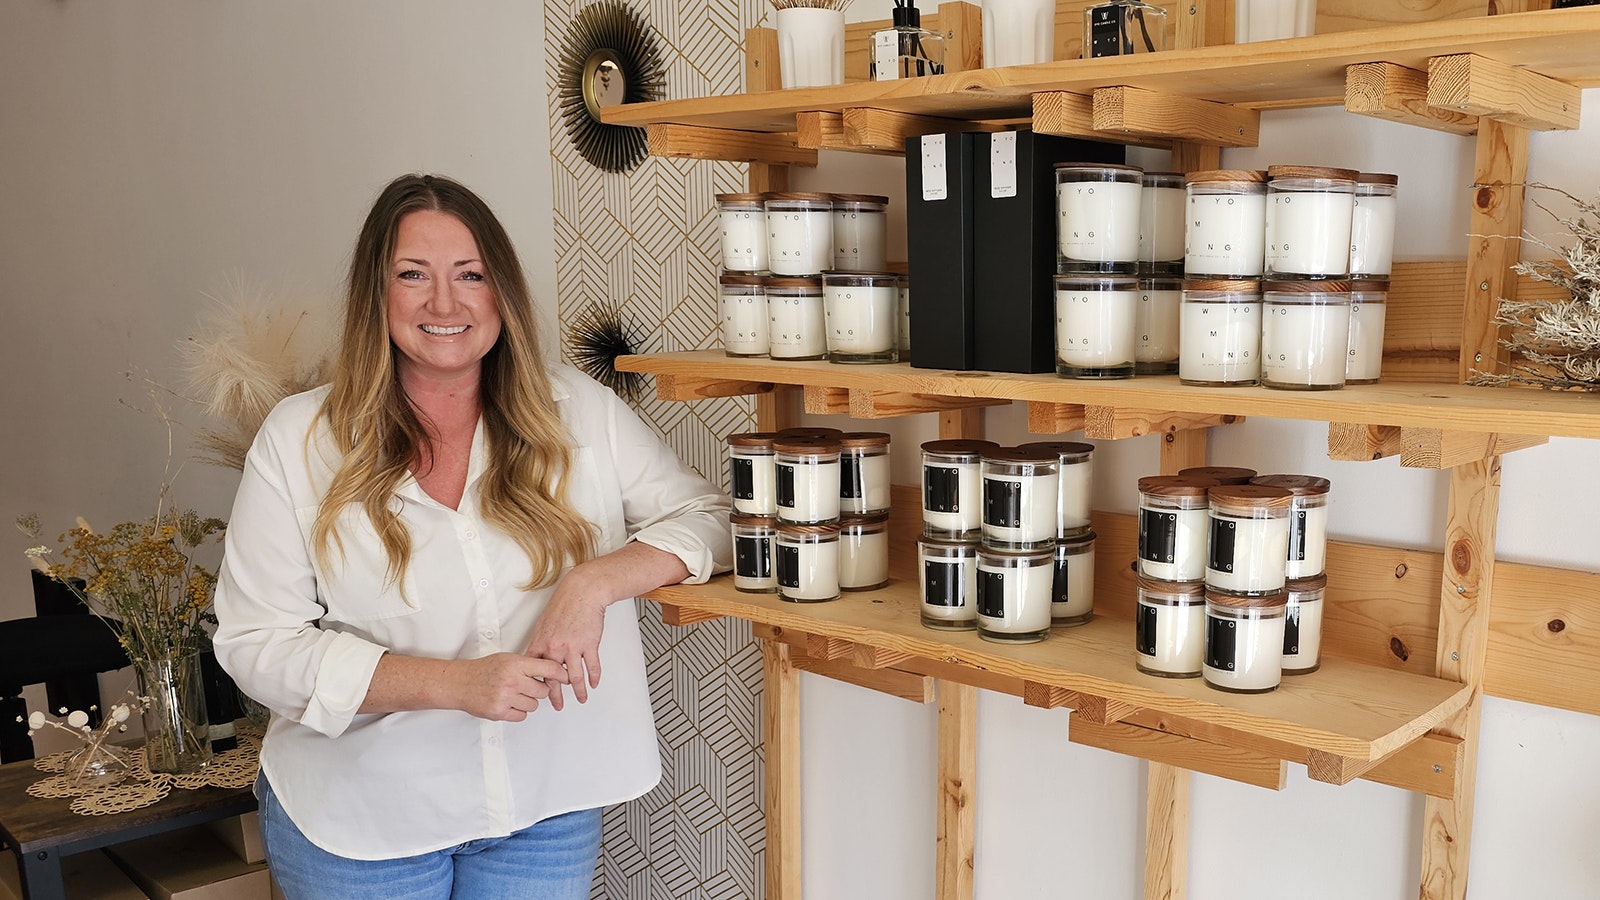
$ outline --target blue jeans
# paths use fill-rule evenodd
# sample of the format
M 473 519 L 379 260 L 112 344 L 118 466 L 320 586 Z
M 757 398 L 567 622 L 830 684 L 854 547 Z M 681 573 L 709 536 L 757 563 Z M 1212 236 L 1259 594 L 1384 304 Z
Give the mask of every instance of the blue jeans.
M 584 810 L 552 817 L 505 837 L 473 840 L 434 852 L 388 860 L 355 860 L 332 854 L 311 843 L 289 819 L 264 776 L 257 781 L 263 843 L 271 871 L 288 900 L 560 900 L 588 900 L 600 846 L 601 810 Z

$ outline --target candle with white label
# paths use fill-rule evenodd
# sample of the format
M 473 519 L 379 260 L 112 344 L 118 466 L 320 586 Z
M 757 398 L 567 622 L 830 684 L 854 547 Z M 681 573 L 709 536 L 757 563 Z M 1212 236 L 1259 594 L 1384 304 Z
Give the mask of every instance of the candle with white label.
M 1058 375 L 1071 378 L 1124 378 L 1133 375 L 1138 342 L 1135 321 L 1139 298 L 1137 278 L 1113 276 L 1058 275 L 1056 279 L 1056 350 Z
M 1138 516 L 1137 567 L 1139 575 L 1147 579 L 1169 582 L 1201 582 L 1205 576 L 1209 513 L 1208 489 L 1221 484 L 1213 478 L 1177 475 L 1143 477 L 1138 480 L 1139 504 Z
M 1348 357 L 1350 305 L 1350 283 L 1346 281 L 1269 281 L 1263 283 L 1263 312 L 1261 342 L 1261 383 L 1267 387 L 1304 390 L 1325 390 L 1343 388 Z
M 1135 315 L 1135 330 L 1137 334 L 1135 353 L 1135 374 L 1172 374 L 1178 372 L 1180 351 L 1180 312 L 1182 280 L 1175 278 L 1140 278 L 1139 283 L 1140 298 Z
M 1247 385 L 1256 383 L 1261 375 L 1260 342 L 1262 319 L 1259 282 L 1249 281 L 1212 281 L 1190 280 L 1184 282 L 1180 316 L 1179 378 L 1182 383 L 1200 385 Z
M 768 251 L 767 228 L 763 193 L 731 193 L 715 195 L 718 208 L 722 251 L 722 265 L 725 270 L 736 272 L 762 272 L 768 270 Z
M 1268 170 L 1268 186 L 1266 220 L 1266 277 L 1346 278 L 1348 274 L 1356 172 L 1348 169 L 1296 166 L 1271 166 Z
M 732 504 L 735 512 L 743 515 L 776 516 L 774 433 L 754 432 L 730 435 L 727 439 L 729 447 L 729 466 Z
M 984 452 L 1000 447 L 995 442 L 964 440 L 927 441 L 922 446 L 922 505 L 924 532 L 928 537 L 970 540 L 978 540 L 982 524 L 982 491 L 981 462 Z
M 854 515 L 874 515 L 889 512 L 891 491 L 889 453 L 890 435 L 883 432 L 849 432 L 839 435 L 841 459 L 840 501 L 842 513 Z
M 765 279 L 760 276 L 723 273 L 719 278 L 719 289 L 722 317 L 721 332 L 726 355 L 733 357 L 764 356 L 768 354 L 770 317 L 765 292 Z
M 862 271 L 880 271 L 886 266 L 887 196 L 852 194 L 833 194 L 833 239 L 834 243 L 833 268 L 839 270 Z
M 1391 274 L 1397 205 L 1396 196 L 1397 176 L 1390 174 L 1362 173 L 1357 176 L 1352 223 L 1349 271 L 1352 278 L 1386 278 Z
M 1050 631 L 1054 577 L 1054 553 L 1050 550 L 1024 551 L 1008 551 L 980 548 L 978 555 L 978 604 L 977 627 L 979 636 L 992 641 L 1016 643 L 1036 642 L 1046 637 Z
M 1259 693 L 1273 690 L 1281 684 L 1286 597 L 1282 590 L 1268 596 L 1239 597 L 1208 590 L 1206 594 L 1206 650 L 1202 673 L 1207 685 L 1226 691 L 1241 693 Z
M 796 602 L 817 602 L 833 600 L 840 596 L 839 575 L 839 525 L 794 525 L 781 522 L 777 525 L 776 568 L 778 592 L 781 599 Z
M 1058 163 L 1055 167 L 1057 189 L 1058 271 L 1132 274 L 1136 273 L 1139 247 L 1139 220 L 1142 197 L 1142 170 L 1136 167 L 1106 164 Z
M 1094 600 L 1095 533 L 1090 531 L 1059 541 L 1054 549 L 1054 575 L 1052 585 L 1051 626 L 1074 626 L 1087 623 L 1093 618 Z
M 1139 238 L 1139 267 L 1141 275 L 1181 275 L 1184 261 L 1186 192 L 1184 175 L 1177 173 L 1157 173 L 1145 172 L 1142 177 Z
M 1292 579 L 1286 585 L 1287 604 L 1286 608 L 1282 671 L 1286 675 L 1302 675 L 1316 671 L 1320 666 L 1320 648 L 1325 591 L 1327 580 L 1324 574 L 1312 578 Z
M 1044 451 L 1055 454 L 1058 460 L 1057 472 L 1059 487 L 1057 508 L 1058 538 L 1063 538 L 1087 532 L 1090 528 L 1091 496 L 1094 445 L 1086 442 L 1060 441 L 1043 441 L 1021 444 L 1018 449 Z
M 893 362 L 898 359 L 898 276 L 893 273 L 857 273 L 827 272 L 822 276 L 824 299 L 826 339 L 830 361 L 838 363 L 876 363 Z
M 1383 355 L 1388 285 L 1387 281 L 1360 280 L 1352 282 L 1350 316 L 1349 350 L 1346 366 L 1346 384 L 1374 383 L 1380 380 Z
M 1257 278 L 1263 273 L 1265 241 L 1266 172 L 1252 170 L 1213 170 L 1186 175 L 1186 204 L 1184 274 L 1190 278 L 1221 279 Z
M 1290 491 L 1293 496 L 1289 516 L 1290 526 L 1287 556 L 1286 576 L 1289 580 L 1308 578 L 1323 574 L 1326 564 L 1328 501 L 1331 484 L 1327 478 L 1316 476 L 1288 474 L 1257 475 L 1250 483 L 1279 487 Z
M 1265 485 L 1219 485 L 1208 490 L 1210 514 L 1205 582 L 1208 588 L 1240 595 L 1262 595 L 1281 591 L 1285 582 L 1289 535 L 1289 513 L 1293 496 L 1287 489 Z
M 1136 667 L 1142 672 L 1163 677 L 1182 678 L 1199 677 L 1203 665 L 1205 649 L 1205 606 L 1203 585 L 1194 582 L 1180 583 L 1159 582 L 1142 578 L 1138 581 L 1136 615 Z
M 774 359 L 823 359 L 827 354 L 826 315 L 820 278 L 774 278 L 766 279 L 769 319 L 769 354 Z
M 870 516 L 847 516 L 840 519 L 839 554 L 839 585 L 842 590 L 861 591 L 879 588 L 888 583 L 888 518 L 886 514 Z
M 1057 512 L 1059 496 L 1058 455 L 1049 451 L 1001 447 L 984 453 L 981 466 L 983 499 L 982 540 L 989 547 L 1021 550 L 1052 546 L 1057 534 Z
M 798 437 L 781 434 L 774 440 L 776 512 L 780 522 L 800 524 L 819 524 L 836 522 L 840 514 L 839 490 L 840 480 L 840 445 L 837 439 L 825 437 Z
M 774 517 L 733 514 L 730 517 L 735 554 L 733 578 L 735 589 L 746 592 L 769 593 L 778 591 L 775 568 L 777 521 Z
M 770 271 L 775 275 L 799 276 L 816 275 L 832 267 L 833 258 L 832 213 L 832 196 L 825 193 L 782 192 L 767 194 L 765 203 Z
M 941 630 L 970 630 L 976 627 L 977 603 L 977 557 L 979 545 L 972 542 L 946 541 L 924 538 L 918 541 L 922 625 Z

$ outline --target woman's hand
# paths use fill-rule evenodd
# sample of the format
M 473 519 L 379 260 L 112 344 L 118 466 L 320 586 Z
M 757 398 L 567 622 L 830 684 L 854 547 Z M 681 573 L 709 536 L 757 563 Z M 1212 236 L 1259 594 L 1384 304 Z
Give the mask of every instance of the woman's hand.
M 446 673 L 450 695 L 457 698 L 456 707 L 476 717 L 492 720 L 518 722 L 525 720 L 528 713 L 537 709 L 541 699 L 551 698 L 554 706 L 560 709 L 561 683 L 568 681 L 567 671 L 554 661 L 501 651 L 478 659 L 454 661 Z

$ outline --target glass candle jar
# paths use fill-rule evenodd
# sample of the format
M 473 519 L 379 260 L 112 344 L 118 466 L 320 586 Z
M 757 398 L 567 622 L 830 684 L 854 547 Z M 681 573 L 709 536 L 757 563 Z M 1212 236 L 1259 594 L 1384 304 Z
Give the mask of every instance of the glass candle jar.
M 1231 280 L 1260 277 L 1264 267 L 1266 193 L 1266 172 L 1253 170 L 1213 170 L 1191 173 L 1185 177 L 1187 194 L 1184 269 L 1185 277 L 1196 279 Z
M 874 363 L 895 362 L 898 358 L 898 275 L 890 273 L 854 272 L 827 272 L 822 275 L 828 357 L 834 363 Z
M 1001 549 L 1026 550 L 1053 546 L 1057 533 L 1057 508 L 1059 500 L 1058 455 L 1053 452 L 1000 446 L 984 452 L 981 464 L 983 507 L 981 533 L 984 546 Z
M 1349 346 L 1345 377 L 1345 384 L 1375 383 L 1380 380 L 1383 357 L 1388 281 L 1357 280 L 1351 282 Z
M 982 489 L 981 462 L 984 453 L 999 448 L 995 442 L 968 440 L 942 440 L 922 443 L 922 505 L 924 532 L 928 537 L 978 541 L 982 525 Z
M 1320 667 L 1320 649 L 1324 600 L 1327 579 L 1324 574 L 1313 577 L 1289 580 L 1286 585 L 1286 606 L 1283 651 L 1281 667 L 1283 675 L 1299 675 L 1314 672 Z
M 1135 274 L 1137 270 L 1140 208 L 1142 197 L 1142 170 L 1132 166 L 1069 162 L 1055 164 L 1058 223 L 1058 271 L 1065 273 Z
M 1241 595 L 1262 595 L 1280 592 L 1285 582 L 1289 532 L 1289 514 L 1293 495 L 1287 489 L 1265 485 L 1246 484 L 1213 486 L 1208 493 L 1210 507 L 1206 578 L 1207 589 Z
M 1241 693 L 1259 693 L 1274 690 L 1281 682 L 1281 668 L 1287 598 L 1283 591 L 1260 597 L 1240 597 L 1209 590 L 1206 594 L 1206 649 L 1202 673 L 1207 685 L 1226 691 Z
M 1300 166 L 1269 166 L 1268 171 L 1265 277 L 1344 278 L 1348 277 L 1356 170 Z
M 1182 280 L 1174 277 L 1142 278 L 1138 281 L 1139 299 L 1135 315 L 1135 330 L 1137 335 L 1134 372 L 1143 375 L 1174 374 L 1178 372 L 1180 351 L 1180 311 Z
M 900 359 L 909 360 L 911 347 L 910 304 L 910 295 L 909 276 L 901 275 L 898 280 L 899 306 L 898 347 L 900 351 Z
M 774 433 L 753 432 L 729 435 L 727 441 L 729 448 L 729 469 L 733 512 L 746 515 L 775 516 L 777 512 L 776 503 Z
M 777 589 L 781 599 L 796 602 L 819 602 L 837 599 L 840 595 L 839 574 L 839 528 L 838 524 L 822 525 L 797 525 L 779 521 L 777 525 L 776 550 Z
M 1048 636 L 1051 624 L 1054 571 L 1054 554 L 1052 550 L 1010 551 L 980 547 L 978 554 L 977 592 L 978 600 L 977 630 L 980 637 L 988 640 L 1015 643 L 1037 642 Z
M 732 272 L 756 273 L 768 271 L 768 233 L 764 203 L 765 195 L 758 193 L 728 193 L 715 195 L 719 216 L 723 269 Z
M 1185 280 L 1181 299 L 1179 377 L 1183 384 L 1223 386 L 1255 384 L 1259 380 L 1261 367 L 1260 350 L 1262 312 L 1259 282 L 1242 280 L 1224 281 Z
M 780 522 L 800 524 L 820 524 L 837 522 L 840 514 L 840 444 L 837 439 L 822 437 L 795 437 L 780 435 L 774 440 L 776 513 Z
M 1091 531 L 1060 540 L 1054 548 L 1054 573 L 1052 583 L 1051 626 L 1074 626 L 1087 623 L 1093 618 L 1094 600 L 1095 533 Z
M 822 287 L 820 278 L 773 277 L 766 279 L 769 320 L 769 355 L 774 359 L 804 360 L 825 358 L 827 354 L 826 319 Z
M 1331 483 L 1327 478 L 1307 475 L 1276 474 L 1256 476 L 1251 483 L 1279 487 L 1290 491 L 1292 495 L 1289 518 L 1290 524 L 1287 555 L 1286 576 L 1289 580 L 1313 577 L 1325 573 L 1328 511 L 1327 506 Z
M 1139 513 L 1137 548 L 1137 571 L 1141 578 L 1165 582 L 1202 582 L 1205 576 L 1209 512 L 1208 490 L 1221 483 L 1212 478 L 1178 475 L 1145 476 L 1138 480 Z
M 1200 676 L 1205 656 L 1205 598 L 1202 584 L 1194 582 L 1162 582 L 1138 578 L 1136 614 L 1136 666 L 1140 671 L 1161 677 L 1188 678 Z
M 734 547 L 735 565 L 733 575 L 734 586 L 739 591 L 759 593 L 777 592 L 777 580 L 775 568 L 777 521 L 774 517 L 735 514 L 730 516 Z
M 811 426 L 798 426 L 781 429 L 775 436 L 782 438 L 823 438 L 840 439 L 845 432 L 838 428 Z
M 1261 342 L 1261 383 L 1266 387 L 1305 390 L 1325 390 L 1343 388 L 1348 357 L 1350 323 L 1350 281 L 1269 281 L 1263 283 L 1263 312 Z
M 770 270 L 774 275 L 801 276 L 816 275 L 833 266 L 832 196 L 826 193 L 780 192 L 767 194 L 765 204 Z
M 947 541 L 923 538 L 918 541 L 922 625 L 939 630 L 973 630 L 976 626 L 977 604 L 977 557 L 979 546 L 976 542 Z
M 1019 446 L 1020 450 L 1041 450 L 1056 454 L 1058 461 L 1059 498 L 1057 506 L 1058 538 L 1068 537 L 1089 531 L 1091 526 L 1091 497 L 1094 445 L 1082 442 L 1061 441 L 1028 442 Z
M 1182 276 L 1185 252 L 1185 213 L 1186 199 L 1185 176 L 1180 173 L 1159 173 L 1145 172 L 1142 177 L 1141 203 L 1139 221 L 1139 275 L 1144 276 Z
M 883 514 L 868 516 L 843 516 L 839 522 L 839 588 L 846 591 L 861 591 L 879 589 L 888 583 L 888 515 Z
M 833 194 L 832 198 L 833 232 L 833 251 L 832 268 L 840 270 L 861 271 L 879 271 L 886 267 L 887 196 L 859 194 Z
M 889 434 L 881 432 L 847 432 L 839 436 L 841 450 L 840 489 L 841 513 L 852 515 L 876 515 L 889 513 L 891 492 L 889 450 L 891 439 Z
M 1388 278 L 1392 272 L 1394 236 L 1397 206 L 1396 193 L 1398 178 L 1394 174 L 1360 173 L 1356 177 L 1351 233 L 1349 270 L 1351 278 Z
M 719 278 L 719 290 L 722 319 L 721 331 L 725 354 L 731 357 L 755 357 L 768 355 L 770 318 L 765 291 L 765 278 L 761 276 L 723 273 Z
M 1140 298 L 1137 279 L 1133 277 L 1107 276 L 1057 275 L 1056 280 L 1056 350 L 1058 375 L 1070 378 L 1124 378 L 1133 375 L 1138 344 L 1135 317 Z
M 1211 479 L 1221 485 L 1242 485 L 1249 484 L 1259 474 L 1256 470 L 1245 467 L 1229 466 L 1197 466 L 1179 469 L 1179 476 Z

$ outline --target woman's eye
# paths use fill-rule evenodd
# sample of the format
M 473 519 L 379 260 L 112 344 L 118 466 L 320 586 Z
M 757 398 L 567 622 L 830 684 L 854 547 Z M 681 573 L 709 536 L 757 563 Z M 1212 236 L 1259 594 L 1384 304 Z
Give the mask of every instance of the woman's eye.
M 480 272 L 470 270 L 462 272 L 460 277 L 465 280 L 481 282 L 485 280 L 484 275 Z
M 402 280 L 420 280 L 425 276 L 418 270 L 413 269 L 400 272 L 396 277 Z

